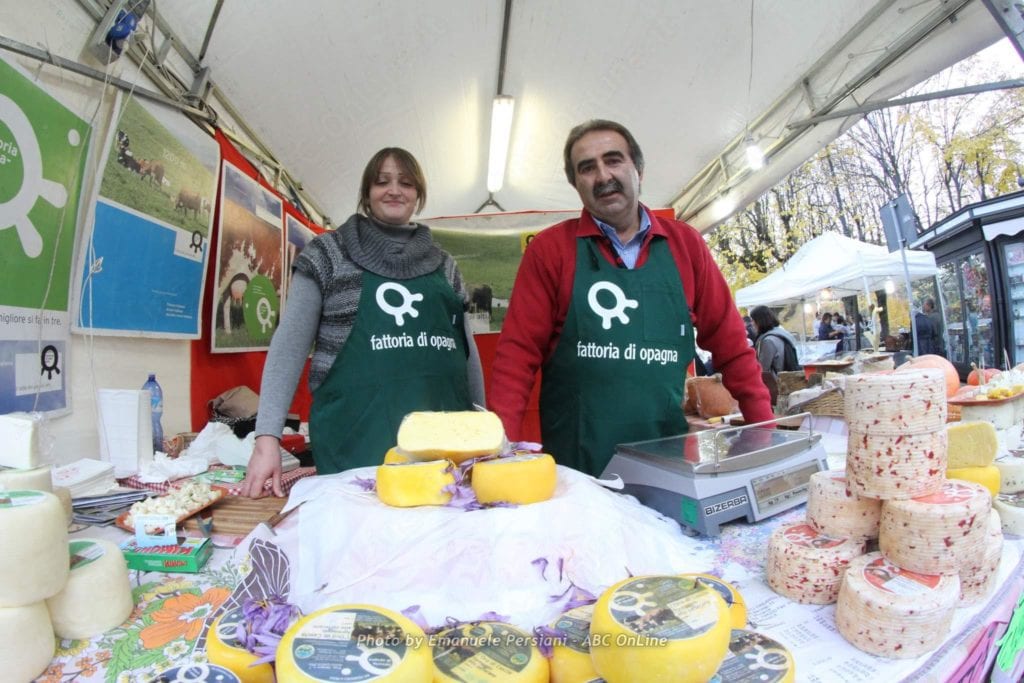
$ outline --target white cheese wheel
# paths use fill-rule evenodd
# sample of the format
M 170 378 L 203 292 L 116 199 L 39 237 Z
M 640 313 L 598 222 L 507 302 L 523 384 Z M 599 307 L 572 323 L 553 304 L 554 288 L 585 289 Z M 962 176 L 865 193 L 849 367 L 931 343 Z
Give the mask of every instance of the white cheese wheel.
M 889 562 L 876 551 L 854 559 L 846 570 L 835 612 L 835 623 L 841 635 L 854 646 L 874 655 L 891 658 L 913 658 L 928 652 L 939 646 L 948 634 L 960 592 L 959 579 L 956 575 L 928 575 L 908 571 Z
M 49 665 L 55 654 L 56 644 L 48 612 L 44 602 L 40 601 L 23 606 L 0 608 L 0 670 L 3 680 L 20 682 L 35 680 Z
M 680 576 L 694 579 L 699 584 L 715 590 L 726 603 L 729 609 L 731 620 L 732 629 L 741 629 L 747 626 L 747 611 L 745 601 L 737 589 L 717 576 L 709 574 L 697 573 L 685 573 Z
M 579 683 L 599 678 L 590 656 L 589 635 L 594 605 L 590 604 L 571 609 L 559 616 L 550 626 L 558 635 L 552 644 L 552 654 L 549 661 L 550 669 L 550 683 Z
M 441 631 L 432 638 L 433 645 L 434 683 L 459 683 L 467 681 L 479 683 L 549 683 L 549 663 L 536 646 L 535 636 L 505 623 L 483 621 L 459 626 Z
M 930 574 L 957 574 L 966 562 L 981 556 L 984 547 L 987 527 L 992 504 L 990 492 L 981 485 L 971 482 L 949 480 L 938 493 L 907 500 L 891 500 L 883 502 L 879 541 L 879 549 L 887 559 L 905 570 Z
M 487 411 L 467 411 L 437 412 L 423 411 L 408 413 L 399 426 L 397 437 L 397 447 L 406 454 L 420 460 L 448 459 L 458 464 L 470 458 L 500 453 L 505 445 L 505 436 L 502 423 L 495 413 Z
M 961 405 L 961 421 L 985 421 L 990 423 L 998 430 L 1008 429 L 1013 426 L 1016 418 L 1016 401 L 1005 401 L 999 402 L 980 400 L 975 403 Z
M 0 493 L 0 535 L 5 547 L 0 556 L 0 607 L 24 606 L 41 601 L 58 593 L 64 586 L 69 574 L 67 525 L 61 503 L 54 494 L 41 491 L 19 491 Z
M 56 595 L 47 600 L 54 633 L 65 640 L 90 639 L 124 623 L 131 613 L 134 604 L 127 566 L 123 553 L 115 543 L 101 539 L 74 538 L 66 546 L 70 557 L 70 573 L 64 588 Z
M 812 474 L 809 483 L 807 506 L 807 521 L 816 531 L 828 536 L 861 540 L 877 538 L 881 511 L 881 500 L 859 496 L 851 491 L 843 470 L 828 470 Z
M 1024 492 L 1009 494 L 1000 494 L 993 500 L 993 506 L 1000 516 L 1003 533 L 1018 536 L 1024 536 Z
M 275 679 L 273 666 L 269 663 L 263 663 L 255 666 L 251 665 L 261 657 L 248 651 L 236 636 L 238 624 L 244 619 L 243 609 L 239 607 L 221 614 L 210 627 L 206 644 L 207 656 L 210 663 L 220 666 L 233 672 L 244 683 L 274 683 Z
M 74 515 L 72 494 L 68 488 L 60 486 L 54 486 L 52 492 L 59 500 L 64 511 L 67 526 L 72 523 Z
M 552 497 L 557 483 L 556 463 L 550 454 L 526 454 L 481 461 L 474 464 L 471 471 L 471 485 L 478 500 L 482 503 L 490 503 L 503 502 L 521 505 L 545 501 Z
M 1022 419 L 1020 415 L 1015 415 L 1015 423 L 1008 428 L 996 430 L 998 447 L 997 450 L 997 457 L 1019 449 L 1022 442 Z M 1024 401 L 1017 401 L 1015 405 L 1020 406 L 1024 406 Z
M 605 590 L 595 605 L 590 633 L 591 656 L 595 669 L 609 683 L 633 683 L 641 671 L 645 681 L 672 681 L 676 683 L 695 683 L 709 680 L 722 662 L 728 650 L 732 622 L 726 603 L 717 592 L 688 577 L 674 576 L 639 576 L 626 579 Z
M 989 515 L 984 551 L 979 557 L 971 558 L 960 571 L 961 594 L 958 607 L 968 606 L 978 603 L 990 592 L 994 585 L 1002 555 L 1003 545 L 1003 539 L 1000 514 L 994 508 Z
M 943 371 L 934 368 L 888 374 L 863 374 L 846 377 L 844 396 L 844 414 L 850 430 L 875 435 L 915 435 L 944 429 L 947 415 L 946 387 Z
M 407 681 L 430 681 L 432 672 L 431 651 L 424 633 L 415 623 L 401 614 L 376 606 L 360 604 L 332 606 L 312 613 L 298 620 L 287 629 L 276 650 L 276 671 L 278 680 L 290 683 L 318 683 L 341 680 L 399 683 Z
M 731 633 L 728 653 L 717 671 L 715 680 L 725 683 L 795 683 L 796 662 L 791 653 L 780 643 L 760 633 L 744 629 L 734 629 Z
M 851 428 L 849 432 L 846 466 L 847 483 L 852 492 L 860 496 L 879 499 L 906 499 L 935 492 L 940 489 L 945 480 L 946 460 L 946 434 L 945 429 L 912 435 L 875 435 Z
M 451 463 L 447 459 L 423 462 L 409 462 L 381 465 L 377 468 L 376 491 L 379 499 L 387 505 L 398 507 L 411 507 L 427 505 L 444 505 L 450 501 L 452 493 L 444 489 L 453 485 L 455 481 Z
M 996 431 L 991 423 L 984 421 L 961 421 L 947 424 L 948 441 L 947 466 L 951 468 L 974 467 L 979 467 L 991 465 L 996 456 L 999 447 Z
M 38 419 L 26 413 L 9 413 L 0 415 L 0 466 L 24 469 L 31 469 L 39 466 Z
M 981 467 L 973 467 L 951 468 L 947 469 L 946 474 L 947 479 L 956 480 L 968 481 L 980 484 L 988 490 L 992 496 L 998 495 L 1000 488 L 1000 470 L 993 465 Z
M 51 473 L 52 468 L 49 464 L 27 469 L 11 468 L 0 468 L 0 491 L 11 490 L 36 490 L 53 492 Z
M 843 572 L 852 559 L 864 553 L 865 541 L 846 538 L 837 538 L 821 534 L 804 521 L 781 526 L 775 530 L 770 538 L 765 571 L 768 584 L 775 592 L 797 602 L 808 604 L 830 604 L 836 601 L 842 580 Z
M 1006 455 L 994 461 L 994 466 L 1000 471 L 1000 493 L 1006 494 L 1024 492 L 1024 458 L 1011 455 Z

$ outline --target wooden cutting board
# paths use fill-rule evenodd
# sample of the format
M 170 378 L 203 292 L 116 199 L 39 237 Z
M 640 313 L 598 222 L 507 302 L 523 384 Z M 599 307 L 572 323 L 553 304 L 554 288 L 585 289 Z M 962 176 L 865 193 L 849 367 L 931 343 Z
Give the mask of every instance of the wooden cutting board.
M 242 496 L 226 496 L 206 510 L 212 512 L 213 522 L 212 533 L 244 537 L 261 522 L 265 521 L 282 510 L 288 499 L 269 496 L 258 499 L 252 499 Z M 183 525 L 186 529 L 199 530 L 198 517 L 194 516 L 184 521 Z

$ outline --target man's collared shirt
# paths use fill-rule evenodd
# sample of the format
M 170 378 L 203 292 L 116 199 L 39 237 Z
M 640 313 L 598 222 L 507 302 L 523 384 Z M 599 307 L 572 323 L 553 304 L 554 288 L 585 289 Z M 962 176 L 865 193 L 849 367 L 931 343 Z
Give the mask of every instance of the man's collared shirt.
M 651 227 L 651 220 L 646 210 L 640 208 L 640 229 L 625 245 L 621 243 L 617 232 L 613 227 L 594 217 L 595 223 L 608 239 L 625 266 L 629 269 L 633 269 L 638 258 L 641 246 Z

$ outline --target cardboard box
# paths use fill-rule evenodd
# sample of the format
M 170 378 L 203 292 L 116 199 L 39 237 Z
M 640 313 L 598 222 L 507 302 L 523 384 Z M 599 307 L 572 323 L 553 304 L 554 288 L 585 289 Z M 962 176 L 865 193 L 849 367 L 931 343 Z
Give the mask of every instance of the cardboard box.
M 192 538 L 178 537 L 178 544 L 141 548 L 134 537 L 125 541 L 120 546 L 129 568 L 144 571 L 174 572 L 195 573 L 201 570 L 212 554 L 213 546 L 209 538 Z

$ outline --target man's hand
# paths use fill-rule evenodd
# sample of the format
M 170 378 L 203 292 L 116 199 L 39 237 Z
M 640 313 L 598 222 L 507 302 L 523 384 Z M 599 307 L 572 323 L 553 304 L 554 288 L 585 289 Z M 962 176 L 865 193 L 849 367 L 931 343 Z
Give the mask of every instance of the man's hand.
M 268 435 L 262 435 L 256 438 L 253 452 L 248 464 L 246 476 L 242 483 L 240 490 L 240 495 L 252 498 L 260 498 L 264 496 L 264 485 L 269 478 L 272 482 L 272 490 L 274 495 L 278 497 L 284 497 L 281 481 L 282 468 L 281 464 L 280 441 L 275 437 Z

